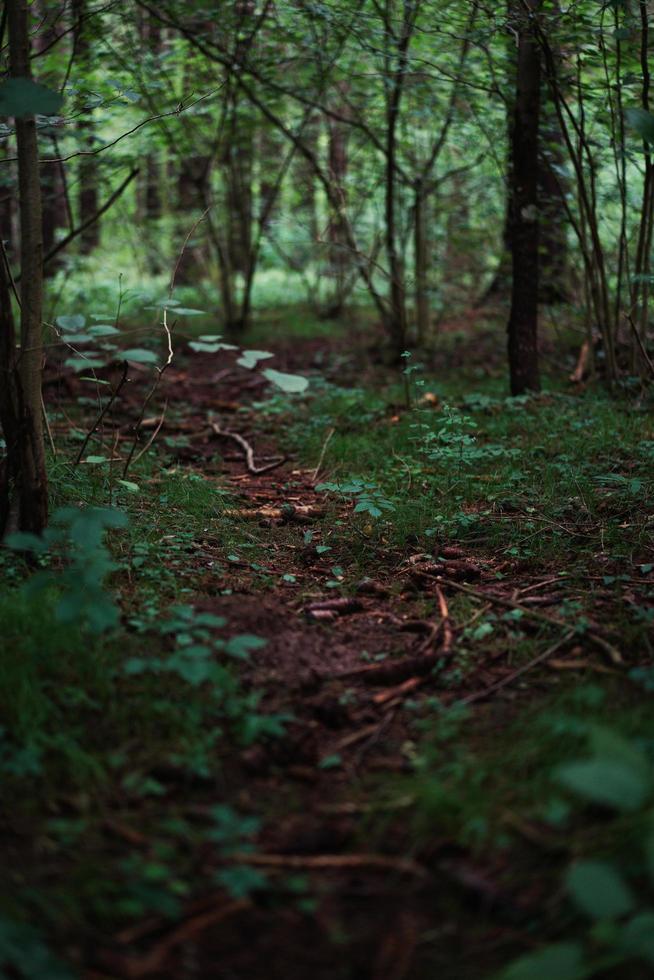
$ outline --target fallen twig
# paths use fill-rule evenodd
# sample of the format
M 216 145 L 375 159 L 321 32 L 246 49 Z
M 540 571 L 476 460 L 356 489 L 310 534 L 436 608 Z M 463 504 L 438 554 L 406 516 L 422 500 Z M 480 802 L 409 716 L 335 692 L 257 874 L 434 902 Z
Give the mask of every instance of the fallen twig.
M 314 615 L 317 613 L 328 612 L 332 612 L 336 615 L 348 615 L 348 614 L 361 611 L 364 607 L 363 603 L 359 600 L 347 597 L 333 598 L 312 603 L 304 609 L 305 613 L 314 618 L 321 618 Z
M 517 669 L 510 674 L 481 691 L 476 692 L 460 700 L 457 704 L 467 705 L 484 699 L 494 693 L 504 688 L 539 664 L 547 660 L 575 635 L 575 631 L 571 630 L 540 654 L 533 658 L 526 664 Z
M 328 871 L 345 869 L 391 871 L 409 875 L 416 878 L 425 879 L 430 877 L 429 871 L 412 860 L 371 853 L 356 854 L 316 855 L 307 856 L 299 855 L 248 853 L 237 853 L 229 856 L 228 863 L 233 864 L 275 869 L 322 870 Z
M 215 435 L 225 438 L 230 439 L 238 444 L 244 452 L 247 468 L 250 473 L 254 475 L 259 475 L 279 467 L 286 461 L 286 457 L 281 457 L 272 462 L 260 467 L 256 466 L 254 460 L 254 450 L 244 437 L 239 434 L 222 429 L 218 423 L 210 422 L 211 429 Z
M 135 980 L 162 971 L 167 958 L 175 948 L 234 914 L 251 908 L 251 903 L 246 900 L 237 900 L 209 910 L 184 921 L 151 950 L 143 956 L 129 957 L 109 952 L 102 957 L 110 968 L 119 972 L 119 975 L 127 980 Z
M 318 461 L 311 478 L 311 482 L 315 484 L 319 472 L 321 468 L 328 445 L 335 432 L 335 428 L 332 427 L 328 432 L 323 444 Z
M 423 677 L 439 664 L 443 657 L 448 656 L 451 652 L 453 636 L 447 604 L 441 589 L 437 587 L 437 595 L 441 619 L 437 625 L 433 626 L 428 637 L 422 642 L 416 654 L 394 662 L 369 665 L 329 676 L 334 679 L 359 679 L 365 682 L 376 684 L 396 684 L 415 677 Z M 443 635 L 442 643 L 435 649 L 430 650 L 434 645 L 440 631 Z
M 529 607 L 516 600 L 477 589 L 460 582 L 449 579 L 441 578 L 442 584 L 484 601 L 503 606 L 507 608 L 519 610 L 528 618 L 564 629 L 570 629 L 570 624 L 546 613 Z M 621 653 L 613 645 L 593 631 L 586 629 L 583 634 L 587 637 L 605 652 L 613 664 L 619 665 L 624 662 Z

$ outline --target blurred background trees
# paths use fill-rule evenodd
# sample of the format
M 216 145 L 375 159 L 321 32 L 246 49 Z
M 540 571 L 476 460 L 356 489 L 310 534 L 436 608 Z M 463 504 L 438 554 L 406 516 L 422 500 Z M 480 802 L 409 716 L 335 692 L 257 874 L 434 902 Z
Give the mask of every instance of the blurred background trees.
M 508 330 L 511 391 L 516 394 L 539 386 L 539 317 L 549 306 L 556 320 L 584 333 L 583 368 L 614 386 L 627 378 L 651 376 L 649 305 L 654 198 L 650 61 L 652 12 L 647 0 L 581 0 L 566 5 L 552 0 L 512 0 L 497 6 L 474 0 L 334 0 L 319 4 L 246 0 L 228 2 L 40 0 L 22 6 L 28 21 L 31 70 L 36 80 L 64 98 L 58 113 L 33 113 L 38 140 L 43 243 L 49 312 L 61 311 L 77 294 L 109 295 L 117 290 L 160 293 L 174 273 L 176 286 L 190 286 L 225 332 L 241 336 L 250 328 L 256 308 L 281 302 L 304 305 L 327 319 L 368 308 L 381 327 L 389 359 L 398 363 L 406 349 L 437 346 L 439 325 L 482 303 L 492 303 Z M 17 139 L 19 126 L 5 97 L 0 135 L 0 217 L 7 284 L 21 278 Z M 1 32 L 7 71 L 9 47 L 6 7 Z

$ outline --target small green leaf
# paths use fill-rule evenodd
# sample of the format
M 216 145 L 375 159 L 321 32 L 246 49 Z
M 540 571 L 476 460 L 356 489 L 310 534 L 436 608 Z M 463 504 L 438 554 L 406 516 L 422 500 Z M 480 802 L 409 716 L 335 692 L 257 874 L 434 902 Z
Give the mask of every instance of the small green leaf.
M 247 634 L 242 634 L 231 638 L 227 643 L 225 649 L 228 654 L 238 659 L 247 659 L 252 651 L 263 648 L 266 644 L 266 640 L 258 636 Z
M 578 862 L 571 867 L 566 876 L 566 887 L 577 907 L 592 920 L 621 918 L 634 908 L 634 898 L 629 888 L 619 873 L 609 863 L 588 860 Z
M 117 482 L 131 492 L 136 493 L 140 491 L 139 485 L 133 482 L 121 479 Z
M 47 544 L 44 539 L 34 534 L 26 532 L 14 532 L 6 537 L 5 542 L 6 546 L 17 551 L 26 551 L 38 554 L 47 550 Z
M 329 755 L 322 758 L 319 763 L 319 768 L 325 770 L 337 768 L 341 766 L 342 762 L 342 757 L 337 753 Z
M 645 909 L 625 924 L 620 936 L 620 945 L 628 955 L 641 957 L 654 965 L 654 912 Z
M 189 347 L 196 352 L 215 353 L 221 350 L 234 350 L 238 349 L 235 345 L 219 342 L 193 341 L 189 343 Z
M 625 109 L 625 118 L 630 127 L 636 130 L 643 140 L 649 143 L 654 143 L 654 114 L 642 108 L 636 107 Z
M 237 364 L 247 369 L 253 369 L 259 361 L 267 359 L 274 356 L 271 352 L 258 350 L 245 350 L 237 360 Z
M 555 778 L 575 794 L 587 800 L 619 810 L 629 811 L 637 809 L 644 803 L 648 793 L 647 781 L 640 772 L 622 762 L 608 758 L 574 762 L 559 767 L 555 774 Z
M 300 393 L 305 391 L 309 383 L 307 378 L 299 375 L 283 373 L 270 368 L 262 371 L 263 376 L 269 381 L 274 384 L 287 393 Z
M 99 465 L 104 463 L 108 461 L 108 457 L 101 455 L 91 455 L 86 457 L 82 462 L 93 465 Z
M 86 323 L 86 318 L 80 314 L 75 314 L 73 315 L 66 315 L 58 316 L 55 321 L 56 325 L 60 327 L 65 332 L 72 332 L 80 330 L 84 328 Z
M 222 868 L 216 875 L 216 881 L 224 887 L 233 899 L 241 899 L 245 898 L 254 891 L 261 890 L 267 886 L 267 879 L 261 872 L 246 865 Z
M 152 351 L 142 348 L 134 348 L 122 352 L 119 359 L 124 360 L 131 361 L 135 363 L 150 364 L 155 364 L 159 361 L 157 355 Z
M 592 975 L 592 971 L 584 964 L 582 948 L 580 944 L 572 943 L 556 943 L 520 958 L 499 974 L 498 980 L 556 980 L 581 980 Z

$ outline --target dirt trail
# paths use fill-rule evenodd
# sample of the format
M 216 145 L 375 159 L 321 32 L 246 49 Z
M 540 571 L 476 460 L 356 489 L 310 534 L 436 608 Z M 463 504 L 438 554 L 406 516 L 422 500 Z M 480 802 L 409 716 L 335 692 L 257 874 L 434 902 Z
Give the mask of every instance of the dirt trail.
M 410 772 L 414 733 L 412 711 L 404 711 L 407 699 L 437 697 L 445 703 L 469 694 L 473 699 L 513 678 L 510 666 L 500 661 L 482 662 L 461 687 L 448 690 L 447 674 L 463 624 L 451 622 L 448 603 L 459 587 L 479 589 L 481 598 L 499 594 L 493 568 L 455 547 L 442 549 L 438 566 L 426 555 L 380 563 L 377 578 L 360 582 L 351 595 L 326 585 L 335 578 L 338 553 L 317 551 L 323 537 L 324 497 L 315 491 L 315 473 L 299 470 L 292 460 L 261 474 L 248 471 L 242 445 L 207 428 L 208 413 L 219 412 L 221 429 L 240 434 L 253 447 L 255 467 L 275 459 L 279 448 L 255 426 L 255 416 L 232 411 L 248 394 L 258 396 L 261 380 L 237 372 L 216 398 L 216 370 L 209 359 L 170 371 L 162 392 L 188 404 L 182 423 L 167 423 L 168 433 L 188 433 L 190 445 L 179 450 L 180 460 L 230 483 L 235 518 L 265 534 L 266 551 L 251 562 L 235 554 L 222 576 L 207 572 L 207 587 L 195 605 L 227 618 L 227 634 L 254 633 L 267 641 L 244 668 L 245 682 L 262 691 L 265 710 L 290 714 L 285 736 L 241 752 L 227 768 L 219 801 L 210 792 L 203 805 L 228 800 L 265 818 L 254 854 L 239 859 L 266 873 L 277 897 L 235 901 L 220 893 L 208 895 L 187 909 L 186 919 L 172 928 L 158 921 L 127 932 L 98 957 L 103 971 L 89 976 L 180 978 L 319 980 L 414 980 L 441 975 L 449 980 L 482 978 L 514 938 L 513 927 L 538 896 L 523 897 L 500 884 L 507 869 L 496 859 L 474 860 L 435 828 L 432 841 L 413 854 L 412 799 L 386 795 L 381 805 L 376 780 Z M 520 593 L 505 582 L 500 588 L 506 601 L 518 601 Z M 462 953 L 458 937 L 475 932 L 475 942 Z

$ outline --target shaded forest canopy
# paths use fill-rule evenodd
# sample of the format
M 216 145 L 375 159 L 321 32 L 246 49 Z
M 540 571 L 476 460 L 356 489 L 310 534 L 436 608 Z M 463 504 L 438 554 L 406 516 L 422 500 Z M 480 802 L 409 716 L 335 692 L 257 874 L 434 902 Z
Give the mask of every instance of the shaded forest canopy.
M 654 230 L 652 0 L 289 0 L 134 0 L 5 0 L 0 18 L 0 816 L 0 862 L 8 887 L 0 899 L 0 976 L 29 980 L 168 978 L 447 980 L 641 980 L 654 965 L 654 663 L 652 234 Z

